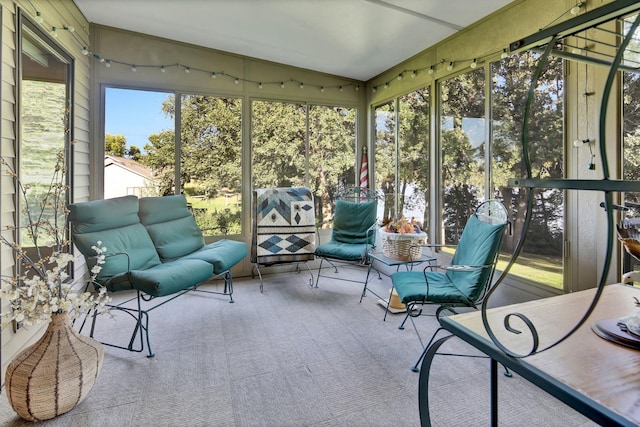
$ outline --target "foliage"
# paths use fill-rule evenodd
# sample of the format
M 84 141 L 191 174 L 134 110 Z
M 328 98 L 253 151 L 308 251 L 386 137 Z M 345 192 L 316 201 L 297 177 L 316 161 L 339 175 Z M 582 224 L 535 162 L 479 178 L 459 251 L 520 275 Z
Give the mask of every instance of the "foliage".
M 37 203 L 33 203 L 29 197 L 30 187 L 22 185 L 14 169 L 1 157 L 0 162 L 14 180 L 16 187 L 20 192 L 24 201 L 24 213 L 28 221 L 23 227 L 8 227 L 9 231 L 17 232 L 24 228 L 34 247 L 24 247 L 0 233 L 0 242 L 12 249 L 18 263 L 19 274 L 11 276 L 1 276 L 2 286 L 0 292 L 0 297 L 9 302 L 11 309 L 1 315 L 3 327 L 14 321 L 29 325 L 50 320 L 52 314 L 66 312 L 74 319 L 93 309 L 106 312 L 106 305 L 110 299 L 106 294 L 106 288 L 101 288 L 97 296 L 89 292 L 79 293 L 75 284 L 70 281 L 68 271 L 75 257 L 69 253 L 70 243 L 67 238 L 67 209 L 64 196 L 67 190 L 65 180 L 64 155 L 59 152 L 53 175 L 48 189 Z M 95 249 L 98 261 L 90 273 L 92 283 L 100 271 L 106 249 L 100 242 L 96 242 Z M 46 246 L 40 242 L 52 242 Z
M 107 133 L 105 137 L 105 154 L 110 155 L 121 157 L 127 157 L 137 161 L 139 161 L 141 154 L 140 150 L 136 145 L 132 145 L 127 148 L 126 137 L 123 135 L 114 135 Z

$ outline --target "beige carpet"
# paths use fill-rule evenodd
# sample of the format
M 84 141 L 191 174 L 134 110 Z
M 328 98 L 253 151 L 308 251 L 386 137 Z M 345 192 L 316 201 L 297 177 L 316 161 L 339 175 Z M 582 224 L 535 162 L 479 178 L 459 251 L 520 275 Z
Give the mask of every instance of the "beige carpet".
M 419 426 L 417 394 L 418 375 L 410 370 L 421 350 L 413 329 L 397 330 L 403 315 L 391 315 L 383 322 L 384 311 L 372 294 L 359 303 L 361 285 L 321 279 L 319 289 L 309 287 L 309 273 L 266 274 L 264 292 L 260 293 L 258 280 L 235 279 L 234 305 L 227 298 L 197 293 L 187 294 L 153 312 L 151 316 L 151 338 L 156 357 L 105 347 L 104 366 L 96 385 L 86 400 L 72 411 L 54 420 L 37 424 L 44 426 L 396 426 Z M 432 419 L 435 426 L 485 426 L 489 424 L 489 360 L 438 356 L 434 362 L 431 381 Z M 500 379 L 500 424 L 506 426 L 590 426 L 591 422 L 519 377 Z M 99 325 L 100 339 L 125 339 L 124 325 L 131 322 L 120 315 L 116 320 L 102 319 Z M 0 400 L 0 426 L 32 425 L 20 420 L 11 410 L 3 390 Z M 419 328 L 428 333 L 437 327 L 434 318 L 423 317 L 419 319 Z M 373 289 L 382 294 L 390 288 L 389 278 L 383 276 L 383 280 L 374 279 Z M 455 338 L 443 345 L 442 350 L 471 350 Z M 343 275 L 364 276 L 364 271 L 340 271 Z

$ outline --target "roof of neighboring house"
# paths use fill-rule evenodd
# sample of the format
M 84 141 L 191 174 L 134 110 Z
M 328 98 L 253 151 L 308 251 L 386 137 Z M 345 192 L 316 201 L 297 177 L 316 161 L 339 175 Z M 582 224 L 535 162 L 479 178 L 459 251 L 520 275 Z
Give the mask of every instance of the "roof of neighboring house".
M 105 155 L 104 164 L 105 167 L 112 165 L 119 166 L 131 172 L 139 175 L 145 178 L 152 178 L 153 174 L 151 168 L 144 166 L 132 159 L 117 156 L 109 155 Z

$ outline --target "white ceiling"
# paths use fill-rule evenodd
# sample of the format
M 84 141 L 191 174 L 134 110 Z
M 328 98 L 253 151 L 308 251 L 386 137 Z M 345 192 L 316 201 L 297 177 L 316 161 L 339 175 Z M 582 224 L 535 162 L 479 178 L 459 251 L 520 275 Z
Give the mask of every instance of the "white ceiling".
M 513 0 L 153 0 L 73 0 L 89 22 L 115 27 L 271 61 L 365 81 L 429 47 L 511 2 Z

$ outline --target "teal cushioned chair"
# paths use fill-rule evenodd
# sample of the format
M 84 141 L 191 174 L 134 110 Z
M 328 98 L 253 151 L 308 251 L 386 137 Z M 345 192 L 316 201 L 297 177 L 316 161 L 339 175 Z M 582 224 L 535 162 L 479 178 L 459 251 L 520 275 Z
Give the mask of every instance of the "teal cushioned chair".
M 178 260 L 182 262 L 193 261 L 204 261 L 212 266 L 214 278 L 220 277 L 224 278 L 224 290 L 220 292 L 207 291 L 214 293 L 221 293 L 230 297 L 230 302 L 233 302 L 233 289 L 230 269 L 247 256 L 247 243 L 225 239 L 206 245 L 201 231 L 188 207 L 185 195 L 170 195 L 172 196 L 140 198 L 139 203 L 139 215 L 140 221 L 146 228 L 162 262 L 170 262 Z
M 322 265 L 325 260 L 332 266 L 336 275 L 338 271 L 336 263 L 368 265 L 369 261 L 368 252 L 375 245 L 376 229 L 377 200 L 373 192 L 361 192 L 359 188 L 347 190 L 346 194 L 340 195 L 335 205 L 331 238 L 328 242 L 317 245 L 315 252 L 316 257 L 321 259 L 316 281 L 316 288 L 321 276 L 334 279 L 363 283 L 361 281 L 322 274 Z
M 436 318 L 440 317 L 444 311 L 455 313 L 455 307 L 466 307 L 477 308 L 482 302 L 490 286 L 498 256 L 503 235 L 508 222 L 506 209 L 500 201 L 490 200 L 481 204 L 468 220 L 458 243 L 450 265 L 428 266 L 422 271 L 402 271 L 391 274 L 392 283 L 400 299 L 407 306 L 407 314 L 399 329 L 403 329 L 406 318 L 410 318 L 417 333 L 419 333 L 412 318 L 422 314 L 421 305 L 434 304 L 439 306 L 436 311 Z M 439 328 L 433 335 L 417 362 L 412 369 L 417 372 L 419 364 L 436 335 L 443 328 Z M 433 247 L 438 245 L 421 245 L 427 247 Z

